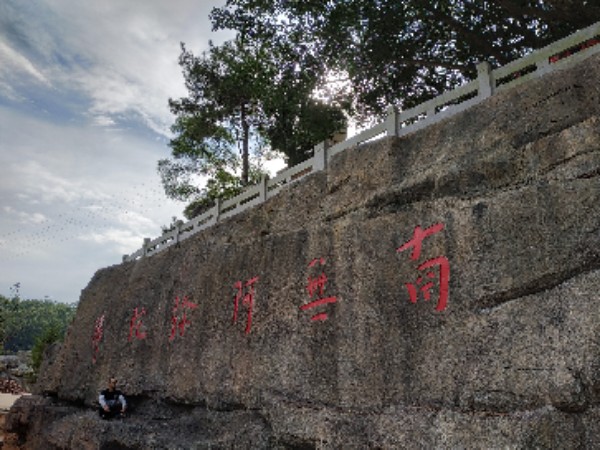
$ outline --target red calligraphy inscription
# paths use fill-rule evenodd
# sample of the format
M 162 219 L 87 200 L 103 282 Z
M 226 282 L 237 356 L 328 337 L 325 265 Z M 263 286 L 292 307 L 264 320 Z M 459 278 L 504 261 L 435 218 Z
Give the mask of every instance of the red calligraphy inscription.
M 197 308 L 197 304 L 190 302 L 188 296 L 181 298 L 177 296 L 174 301 L 174 305 L 172 309 L 171 326 L 169 341 L 173 341 L 178 333 L 180 337 L 184 336 L 186 327 L 190 326 L 191 322 L 186 313 Z
M 133 312 L 130 322 L 129 335 L 128 339 L 130 342 L 134 339 L 142 340 L 146 338 L 147 336 L 146 332 L 141 330 L 143 329 L 142 317 L 147 313 L 144 307 L 140 308 L 136 307 Z
M 233 324 L 237 324 L 238 313 L 240 302 L 247 308 L 247 316 L 246 321 L 245 334 L 249 334 L 251 330 L 253 309 L 254 308 L 255 284 L 259 279 L 259 277 L 254 277 L 243 283 L 240 281 L 236 282 L 233 287 L 237 291 L 234 298 L 234 310 L 232 322 Z
M 448 259 L 444 256 L 440 256 L 428 260 L 418 265 L 417 270 L 425 272 L 424 276 L 419 276 L 414 283 L 405 283 L 411 303 L 416 303 L 420 293 L 426 302 L 431 299 L 431 289 L 435 287 L 434 279 L 437 283 L 439 290 L 436 311 L 442 311 L 446 309 L 448 301 L 450 268 Z M 424 230 L 419 226 L 415 227 L 412 238 L 397 249 L 398 253 L 412 248 L 411 259 L 418 260 L 421 253 L 423 240 L 428 237 L 443 230 L 445 225 L 441 223 L 432 226 Z M 437 268 L 438 272 L 437 278 L 435 272 L 430 269 Z
M 596 45 L 600 44 L 600 39 L 596 38 L 592 38 L 586 41 L 585 41 L 577 46 L 571 48 L 563 51 L 550 57 L 549 58 L 549 63 L 556 63 L 560 60 L 568 57 L 575 53 L 585 49 L 590 48 Z
M 92 336 L 92 362 L 96 363 L 99 350 L 100 343 L 102 340 L 104 331 L 105 313 L 103 315 L 97 318 L 95 322 L 94 330 Z
M 300 306 L 300 310 L 304 311 L 328 304 L 337 302 L 337 297 L 333 296 L 325 297 L 325 290 L 328 279 L 324 271 L 323 271 L 317 277 L 308 276 L 306 290 L 311 301 L 308 303 Z M 309 269 L 319 266 L 325 265 L 326 261 L 323 257 L 313 259 L 308 265 Z M 321 312 L 315 314 L 311 317 L 311 321 L 323 321 L 328 319 L 328 312 Z M 313 300 L 316 296 L 317 298 Z

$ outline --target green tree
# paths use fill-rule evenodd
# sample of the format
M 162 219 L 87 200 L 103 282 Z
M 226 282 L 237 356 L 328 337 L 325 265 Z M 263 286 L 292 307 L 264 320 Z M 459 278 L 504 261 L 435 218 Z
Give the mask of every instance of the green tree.
M 54 343 L 63 341 L 64 332 L 58 324 L 49 324 L 36 339 L 31 351 L 31 356 L 32 366 L 35 376 L 38 374 L 43 358 L 45 352 L 48 347 Z
M 247 184 L 249 180 L 249 160 L 250 128 L 253 123 L 260 121 L 259 114 L 254 101 L 254 92 L 260 88 L 260 80 L 256 79 L 253 67 L 257 60 L 244 50 L 240 43 L 231 41 L 218 48 L 211 44 L 210 50 L 197 57 L 182 44 L 182 52 L 179 58 L 179 63 L 182 68 L 188 95 L 178 100 L 169 99 L 170 111 L 177 117 L 172 129 L 176 137 L 169 142 L 175 162 L 166 159 L 159 162 L 159 169 L 168 195 L 185 199 L 200 192 L 196 184 L 190 177 L 201 175 L 216 178 L 223 178 L 223 172 L 234 171 L 239 168 L 239 160 L 232 147 L 239 141 L 242 147 L 242 167 L 241 184 Z
M 242 32 L 234 39 L 219 46 L 211 45 L 208 51 L 196 56 L 182 45 L 180 60 L 188 95 L 177 100 L 169 99 L 170 111 L 177 117 L 171 131 L 176 135 L 170 142 L 172 158 L 159 161 L 158 168 L 166 194 L 172 198 L 191 202 L 184 214 L 189 218 L 212 206 L 217 198 L 224 199 L 237 195 L 248 183 L 258 181 L 262 175 L 259 164 L 252 164 L 251 149 L 259 156 L 266 150 L 277 150 L 287 155 L 288 162 L 294 164 L 306 159 L 314 146 L 345 126 L 345 118 L 339 106 L 325 104 L 311 96 L 314 91 L 315 78 L 299 72 L 295 64 L 281 64 L 283 59 L 268 42 L 259 42 Z M 240 149 L 241 158 L 237 155 L 236 146 Z
M 43 334 L 48 328 L 56 328 L 63 336 L 75 313 L 75 306 L 46 300 L 23 300 L 17 297 L 10 299 L 0 296 L 1 315 L 3 319 L 3 351 L 8 352 L 15 352 L 21 350 L 32 350 L 37 338 Z
M 325 85 L 331 72 L 345 74 L 353 100 L 349 113 L 361 117 L 381 115 L 391 103 L 403 109 L 414 106 L 476 76 L 475 63 L 486 59 L 494 66 L 502 65 L 534 49 L 539 48 L 572 32 L 600 20 L 600 3 L 583 0 L 560 1 L 556 0 L 450 0 L 425 2 L 418 0 L 353 0 L 331 1 L 277 0 L 228 0 L 224 7 L 213 10 L 212 18 L 215 29 L 242 30 L 257 41 L 268 41 L 274 46 L 297 49 L 293 57 L 300 71 L 308 71 Z
M 0 296 L 0 348 L 4 349 L 4 343 L 6 339 L 7 334 L 8 316 L 8 311 L 10 303 L 9 299 L 1 295 Z
M 240 38 L 218 46 L 210 45 L 209 51 L 196 56 L 183 45 L 179 61 L 183 73 L 188 96 L 176 100 L 169 99 L 170 110 L 176 117 L 172 130 L 176 136 L 170 141 L 172 158 L 159 161 L 158 168 L 166 194 L 170 197 L 185 201 L 194 200 L 185 213 L 187 217 L 195 211 L 210 208 L 217 198 L 225 199 L 236 195 L 250 182 L 260 176 L 256 167 L 250 168 L 250 150 L 253 128 L 259 127 L 265 120 L 257 100 L 264 91 L 268 73 L 259 65 L 263 50 L 246 48 Z M 235 150 L 239 144 L 241 159 Z M 200 188 L 203 178 L 206 186 Z M 255 139 L 255 143 L 258 147 L 261 143 Z
M 315 80 L 300 80 L 290 77 L 273 84 L 271 95 L 265 100 L 264 109 L 270 120 L 270 124 L 264 131 L 267 140 L 273 148 L 283 153 L 289 166 L 295 165 L 311 157 L 315 145 L 332 137 L 335 133 L 346 129 L 347 120 L 339 103 L 328 104 L 312 97 L 313 92 L 317 89 Z

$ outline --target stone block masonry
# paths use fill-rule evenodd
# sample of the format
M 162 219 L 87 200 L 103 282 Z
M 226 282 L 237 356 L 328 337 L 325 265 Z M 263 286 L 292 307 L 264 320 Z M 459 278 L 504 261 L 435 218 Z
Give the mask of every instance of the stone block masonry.
M 521 448 L 599 448 L 600 440 L 600 56 L 595 55 L 576 65 L 499 93 L 461 113 L 400 138 L 392 137 L 341 152 L 329 161 L 327 172 L 314 173 L 258 206 L 223 221 L 153 256 L 99 270 L 82 294 L 76 317 L 62 349 L 47 364 L 38 387 L 40 395 L 19 400 L 6 422 L 24 448 Z M 118 377 L 132 404 L 131 416 L 121 423 L 102 422 L 91 409 L 100 390 L 111 373 Z

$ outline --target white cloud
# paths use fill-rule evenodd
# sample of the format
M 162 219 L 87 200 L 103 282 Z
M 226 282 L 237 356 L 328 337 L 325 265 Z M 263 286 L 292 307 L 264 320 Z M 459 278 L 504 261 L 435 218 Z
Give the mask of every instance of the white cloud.
M 160 226 L 148 217 L 137 212 L 128 210 L 118 213 L 115 219 L 121 224 L 132 230 L 136 230 L 143 235 L 152 234 L 158 234 L 160 230 Z
M 44 167 L 39 161 L 34 160 L 30 160 L 23 163 L 13 164 L 10 169 L 20 181 L 24 194 L 29 198 L 38 200 L 48 204 L 55 202 L 61 202 L 72 203 L 78 200 L 93 200 L 102 199 L 103 196 L 92 191 L 80 182 L 75 182 L 54 173 L 48 167 Z
M 154 238 L 160 234 L 160 225 L 169 225 L 172 216 L 181 216 L 182 204 L 165 199 L 156 170 L 156 161 L 170 154 L 164 138 L 173 119 L 168 109 L 167 98 L 185 95 L 183 80 L 177 61 L 182 40 L 194 53 L 207 49 L 208 39 L 221 40 L 211 34 L 208 14 L 213 5 L 226 3 L 188 0 L 130 2 L 119 0 L 88 2 L 77 0 L 0 0 L 0 167 L 4 168 L 0 182 L 0 294 L 6 294 L 7 287 L 17 281 L 23 282 L 25 296 L 40 298 L 47 294 L 62 301 L 75 301 L 95 270 L 120 261 L 121 254 L 133 252 L 141 246 L 143 237 Z
M 200 51 L 207 48 L 209 39 L 220 38 L 212 34 L 208 15 L 214 4 L 223 2 L 199 2 L 194 0 L 158 1 L 146 1 L 142 4 L 112 0 L 97 2 L 82 2 L 78 0 L 46 0 L 45 4 L 53 13 L 48 15 L 61 22 L 53 27 L 61 29 L 64 34 L 44 49 L 49 60 L 54 52 L 60 51 L 72 65 L 67 72 L 59 65 L 52 66 L 54 77 L 64 85 L 77 86 L 92 101 L 90 112 L 94 115 L 115 117 L 120 114 L 135 114 L 153 131 L 168 136 L 172 118 L 167 105 L 168 98 L 185 95 L 183 79 L 177 62 L 180 50 L 180 42 L 186 42 L 191 50 Z M 221 33 L 221 41 L 227 34 Z
M 66 125 L 54 125 L 19 115 L 12 115 L 0 106 L 0 165 L 6 169 L 0 181 L 0 236 L 20 230 L 10 242 L 11 254 L 33 255 L 42 250 L 51 248 L 57 242 L 64 242 L 63 246 L 73 246 L 77 236 L 93 233 L 100 235 L 111 229 L 121 230 L 123 234 L 113 241 L 115 246 L 103 246 L 102 251 L 112 250 L 115 263 L 126 248 L 128 254 L 141 246 L 143 237 L 157 237 L 160 233 L 160 226 L 169 224 L 173 215 L 181 216 L 182 205 L 166 199 L 155 168 L 157 159 L 167 150 L 163 143 L 128 135 L 126 130 L 115 130 L 109 134 L 96 127 L 83 128 Z M 43 216 L 52 222 L 52 228 L 45 224 L 37 228 L 22 229 L 17 225 L 28 219 L 31 226 L 40 222 Z M 0 253 L 0 266 L 5 255 L 6 245 Z M 21 130 L 36 130 L 32 134 Z M 28 213 L 19 216 L 16 211 Z
M 228 32 L 212 33 L 208 15 L 213 6 L 225 4 L 224 0 L 212 2 L 189 0 L 146 0 L 142 3 L 111 0 L 88 2 L 77 0 L 40 0 L 35 7 L 24 5 L 16 0 L 3 0 L 8 2 L 3 11 L 10 29 L 4 37 L 0 27 L 0 94 L 14 100 L 29 96 L 14 89 L 14 73 L 24 74 L 47 86 L 51 85 L 60 90 L 77 90 L 90 100 L 89 113 L 98 119 L 92 119 L 93 123 L 105 125 L 108 117 L 116 121 L 119 115 L 133 115 L 156 133 L 169 137 L 169 128 L 173 118 L 168 109 L 167 98 L 185 95 L 182 73 L 177 63 L 181 42 L 186 42 L 190 49 L 199 52 L 207 48 L 209 39 L 219 42 L 230 36 Z
M 0 40 L 0 60 L 2 63 L 0 66 L 0 77 L 5 78 L 9 76 L 16 78 L 26 75 L 34 79 L 34 80 L 47 86 L 51 86 L 50 81 L 37 69 L 33 63 L 23 55 L 17 52 L 1 39 Z
M 22 102 L 26 99 L 17 92 L 9 82 L 4 80 L 0 79 L 0 96 L 4 96 L 6 98 L 11 101 L 18 102 Z
M 31 213 L 23 211 L 19 211 L 10 206 L 4 206 L 3 209 L 5 213 L 11 216 L 18 218 L 18 221 L 23 224 L 40 224 L 48 221 L 48 218 L 43 214 L 37 212 Z
M 92 242 L 101 245 L 111 245 L 121 254 L 125 254 L 132 253 L 137 247 L 141 247 L 142 239 L 139 235 L 129 230 L 113 228 L 102 231 L 84 234 L 77 237 L 81 241 Z
M 116 123 L 112 118 L 104 115 L 99 115 L 93 118 L 93 124 L 97 126 L 104 127 L 111 127 L 117 124 Z

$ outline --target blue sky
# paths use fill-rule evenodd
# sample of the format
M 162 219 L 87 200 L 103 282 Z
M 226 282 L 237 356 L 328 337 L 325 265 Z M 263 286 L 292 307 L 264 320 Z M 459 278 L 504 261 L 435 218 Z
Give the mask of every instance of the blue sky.
M 157 160 L 168 156 L 169 128 L 173 119 L 167 105 L 168 99 L 185 95 L 183 80 L 177 61 L 181 41 L 196 54 L 207 48 L 209 39 L 219 43 L 229 36 L 212 33 L 208 15 L 213 6 L 219 6 L 225 1 L 171 0 L 112 0 L 92 1 L 70 0 L 0 0 L 0 187 L 0 295 L 13 296 L 13 285 L 20 282 L 19 297 L 75 302 L 97 269 L 119 263 L 123 254 L 132 253 L 140 247 L 144 237 L 155 238 L 174 215 L 182 219 L 183 204 L 168 200 L 164 195 L 156 169 Z

